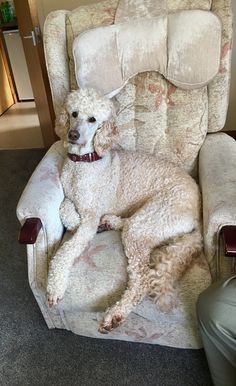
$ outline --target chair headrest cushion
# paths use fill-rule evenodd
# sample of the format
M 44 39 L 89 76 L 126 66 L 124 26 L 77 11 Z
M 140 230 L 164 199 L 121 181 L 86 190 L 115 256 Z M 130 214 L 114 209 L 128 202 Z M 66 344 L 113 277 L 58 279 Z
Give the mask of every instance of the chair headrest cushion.
M 217 16 L 208 11 L 196 10 L 188 10 L 152 18 L 142 18 L 119 24 L 97 28 L 84 32 L 75 39 L 73 45 L 73 53 L 77 83 L 80 88 L 95 88 L 105 95 L 112 96 L 118 93 L 130 78 L 139 73 L 147 71 L 157 71 L 176 86 L 185 89 L 193 89 L 202 87 L 208 84 L 219 71 L 221 46 L 221 23 Z

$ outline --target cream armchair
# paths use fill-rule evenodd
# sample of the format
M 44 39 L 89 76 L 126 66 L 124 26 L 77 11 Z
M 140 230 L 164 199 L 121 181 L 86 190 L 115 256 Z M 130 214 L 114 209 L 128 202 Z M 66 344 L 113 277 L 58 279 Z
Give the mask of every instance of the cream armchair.
M 49 150 L 36 169 L 23 192 L 17 208 L 17 215 L 21 223 L 20 242 L 27 244 L 27 250 L 30 285 L 49 328 L 63 328 L 82 335 L 107 339 L 119 339 L 189 348 L 200 348 L 201 344 L 197 328 L 195 306 L 198 295 L 217 277 L 229 275 L 235 268 L 236 244 L 236 143 L 232 138 L 218 131 L 223 129 L 227 112 L 229 91 L 232 32 L 232 16 L 230 0 L 200 0 L 186 1 L 170 0 L 144 1 L 140 7 L 140 1 L 107 0 L 94 4 L 78 8 L 73 11 L 59 11 L 51 13 L 46 20 L 44 32 L 45 51 L 56 116 L 58 115 L 67 92 L 78 87 L 77 82 L 80 78 L 78 71 L 80 57 L 73 50 L 75 40 L 80 38 L 81 34 L 102 27 L 115 26 L 119 31 L 120 25 L 135 20 L 154 18 L 164 21 L 172 14 L 178 22 L 178 12 L 198 10 L 215 14 L 220 21 L 221 50 L 218 54 L 219 65 L 213 79 L 205 79 L 201 87 L 183 87 L 167 80 L 171 72 L 163 73 L 162 63 L 151 70 L 127 77 L 115 96 L 120 106 L 118 121 L 121 132 L 120 147 L 129 150 L 159 153 L 181 166 L 198 180 L 202 193 L 204 253 L 198 257 L 176 285 L 178 296 L 178 307 L 170 313 L 161 313 L 149 298 L 145 299 L 120 327 L 104 337 L 98 331 L 99 322 L 106 308 L 118 299 L 126 284 L 126 259 L 124 255 L 119 232 L 112 231 L 99 233 L 83 254 L 76 259 L 71 273 L 69 287 L 64 298 L 56 308 L 50 309 L 47 304 L 46 289 L 48 263 L 53 253 L 66 235 L 59 217 L 59 207 L 64 197 L 59 177 L 62 164 L 66 154 L 61 141 L 56 142 Z M 177 53 L 178 41 L 173 42 L 173 48 Z M 171 28 L 178 28 L 177 21 Z M 190 22 L 185 28 L 192 28 Z M 166 36 L 171 32 L 166 28 Z M 192 51 L 197 58 L 199 53 Z

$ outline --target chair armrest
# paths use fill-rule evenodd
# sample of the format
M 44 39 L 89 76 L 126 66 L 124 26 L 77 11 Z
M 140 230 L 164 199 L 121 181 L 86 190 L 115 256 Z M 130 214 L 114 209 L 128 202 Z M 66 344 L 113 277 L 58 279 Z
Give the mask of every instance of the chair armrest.
M 199 155 L 199 181 L 202 192 L 203 208 L 203 226 L 205 252 L 214 276 L 216 273 L 216 257 L 218 252 L 219 240 L 222 228 L 226 226 L 236 226 L 236 144 L 235 140 L 224 133 L 215 133 L 207 136 Z M 228 232 L 226 232 L 226 241 L 228 239 Z
M 24 190 L 17 206 L 17 216 L 23 227 L 20 233 L 20 240 L 23 242 L 28 244 L 28 241 L 35 242 L 37 237 L 37 232 L 39 232 L 41 223 L 46 237 L 48 248 L 53 247 L 60 239 L 63 233 L 63 226 L 60 220 L 59 213 L 59 207 L 64 198 L 64 194 L 60 180 L 60 172 L 64 161 L 65 153 L 61 141 L 58 141 L 51 147 L 39 164 L 32 175 L 27 185 Z M 31 236 L 27 236 L 27 232 L 30 232 Z
M 236 257 L 236 226 L 224 226 L 221 230 L 222 237 L 223 241 L 224 251 L 225 256 L 230 257 Z
M 28 218 L 23 225 L 20 230 L 18 240 L 20 244 L 33 244 L 36 242 L 39 232 L 42 227 L 42 223 L 40 219 L 38 218 Z

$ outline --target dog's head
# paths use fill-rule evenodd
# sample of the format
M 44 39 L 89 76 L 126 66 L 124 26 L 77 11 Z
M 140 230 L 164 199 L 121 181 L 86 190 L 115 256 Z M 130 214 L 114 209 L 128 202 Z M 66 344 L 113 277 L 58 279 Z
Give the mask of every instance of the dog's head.
M 103 96 L 93 89 L 79 89 L 81 90 L 72 91 L 67 97 L 65 101 L 64 107 L 58 117 L 57 117 L 55 130 L 59 137 L 63 139 L 65 145 L 70 153 L 78 154 L 80 155 L 96 151 L 99 156 L 103 156 L 118 140 L 118 130 L 115 122 L 116 114 L 115 107 L 112 101 Z

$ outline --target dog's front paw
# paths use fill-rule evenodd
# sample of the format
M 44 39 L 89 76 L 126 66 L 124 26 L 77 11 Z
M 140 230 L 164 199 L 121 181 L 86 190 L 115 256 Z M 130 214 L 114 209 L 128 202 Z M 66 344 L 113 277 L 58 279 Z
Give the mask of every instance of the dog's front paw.
M 74 232 L 77 230 L 81 222 L 80 214 L 76 211 L 76 209 L 74 205 L 69 199 L 65 199 L 62 203 L 60 207 L 60 217 L 63 224 L 67 230 Z
M 59 301 L 62 300 L 63 297 L 65 292 L 65 288 L 56 288 L 55 285 L 53 289 L 52 286 L 48 285 L 47 290 L 47 298 L 48 304 L 50 308 L 54 306 L 58 305 Z
M 59 302 L 63 297 L 66 290 L 67 285 L 67 281 L 65 280 L 55 280 L 55 277 L 51 276 L 50 278 L 50 275 L 48 279 L 47 292 L 47 296 L 48 304 L 50 308 L 54 306 L 58 305 Z
M 57 294 L 47 294 L 47 299 L 49 307 L 52 308 L 54 306 L 58 305 L 59 301 L 61 300 L 58 296 Z
M 110 230 L 114 229 L 115 230 L 119 230 L 123 228 L 123 226 L 124 220 L 120 217 L 115 215 L 107 214 L 109 215 L 105 215 L 100 219 L 99 230 L 103 231 L 104 230 Z
M 124 318 L 124 316 L 120 313 L 112 314 L 112 315 L 108 313 L 105 317 L 99 328 L 99 332 L 106 334 L 113 330 L 113 329 L 118 327 L 123 322 Z

